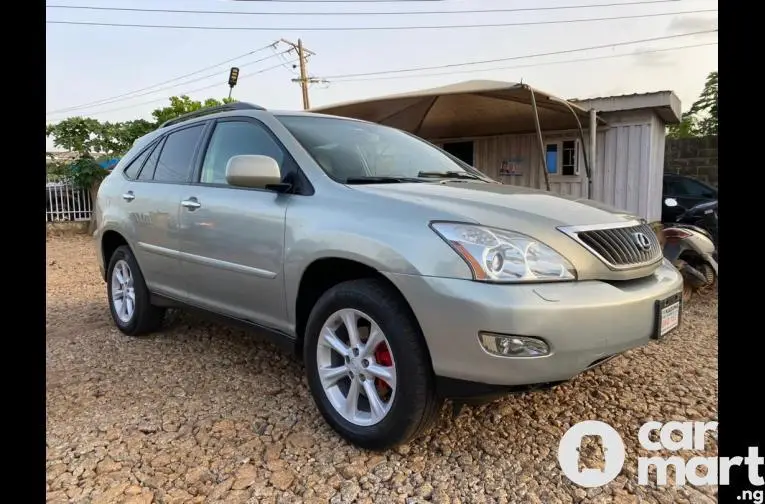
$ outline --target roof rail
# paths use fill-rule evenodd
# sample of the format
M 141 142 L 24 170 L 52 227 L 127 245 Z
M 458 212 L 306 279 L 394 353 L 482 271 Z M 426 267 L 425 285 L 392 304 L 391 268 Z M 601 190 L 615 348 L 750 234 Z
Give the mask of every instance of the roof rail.
M 238 110 L 257 110 L 266 111 L 264 107 L 254 104 L 246 102 L 233 102 L 233 103 L 210 107 L 206 107 L 199 110 L 184 114 L 168 121 L 167 121 L 159 127 L 162 128 L 183 122 L 187 120 L 211 114 L 222 112 Z

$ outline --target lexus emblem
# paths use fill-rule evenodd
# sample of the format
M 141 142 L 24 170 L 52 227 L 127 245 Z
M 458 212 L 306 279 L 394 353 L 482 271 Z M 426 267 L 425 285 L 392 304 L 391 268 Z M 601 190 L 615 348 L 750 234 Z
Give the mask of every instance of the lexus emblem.
M 645 251 L 649 250 L 651 246 L 650 238 L 645 234 L 641 232 L 637 232 L 633 234 L 633 238 L 636 245 L 641 249 Z

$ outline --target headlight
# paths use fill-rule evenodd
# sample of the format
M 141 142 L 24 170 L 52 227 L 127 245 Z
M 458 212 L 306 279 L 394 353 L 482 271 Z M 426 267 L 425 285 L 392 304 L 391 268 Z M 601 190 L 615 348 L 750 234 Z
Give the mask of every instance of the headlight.
M 430 225 L 470 266 L 475 280 L 494 282 L 529 282 L 574 280 L 576 276 L 575 269 L 566 259 L 548 246 L 528 236 L 514 232 L 469 224 L 441 222 L 435 222 Z

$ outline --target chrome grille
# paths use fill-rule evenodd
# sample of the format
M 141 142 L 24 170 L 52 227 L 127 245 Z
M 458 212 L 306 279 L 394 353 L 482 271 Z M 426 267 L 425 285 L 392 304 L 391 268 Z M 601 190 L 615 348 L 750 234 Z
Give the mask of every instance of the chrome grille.
M 624 226 L 590 227 L 585 226 L 563 229 L 562 230 L 577 240 L 613 269 L 628 269 L 651 264 L 660 260 L 662 256 L 662 251 L 657 237 L 652 227 L 648 224 L 638 222 Z

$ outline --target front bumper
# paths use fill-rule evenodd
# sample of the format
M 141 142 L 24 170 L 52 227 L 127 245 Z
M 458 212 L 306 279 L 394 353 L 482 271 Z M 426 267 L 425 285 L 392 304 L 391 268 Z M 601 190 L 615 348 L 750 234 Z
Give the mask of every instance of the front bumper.
M 496 285 L 464 280 L 396 274 L 385 275 L 398 287 L 410 304 L 419 322 L 428 345 L 435 373 L 438 377 L 493 385 L 512 386 L 547 383 L 568 380 L 605 358 L 647 343 L 656 330 L 656 302 L 682 291 L 682 277 L 674 267 L 663 263 L 652 275 L 638 280 L 610 283 L 595 281 L 515 285 Z M 546 340 L 552 353 L 541 357 L 501 357 L 490 354 L 479 344 L 478 331 L 537 337 Z

